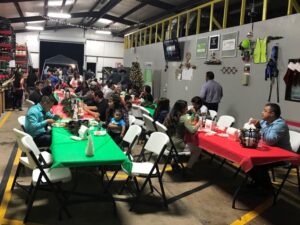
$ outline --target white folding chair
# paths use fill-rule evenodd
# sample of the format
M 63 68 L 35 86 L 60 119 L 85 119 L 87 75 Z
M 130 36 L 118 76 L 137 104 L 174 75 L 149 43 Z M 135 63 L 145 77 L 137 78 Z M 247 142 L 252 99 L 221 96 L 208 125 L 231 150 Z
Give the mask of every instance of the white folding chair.
M 217 116 L 217 112 L 214 110 L 209 110 L 209 114 L 212 120 L 215 120 Z
M 28 99 L 24 100 L 27 102 L 29 107 L 27 108 L 29 108 L 34 105 L 36 104 L 32 101 Z
M 150 133 L 156 131 L 156 128 L 155 127 L 153 118 L 146 114 L 143 114 L 143 119 L 145 123 L 146 132 Z
M 127 155 L 131 154 L 131 151 L 135 146 L 142 131 L 142 128 L 140 126 L 136 125 L 131 125 L 133 126 L 130 126 L 125 135 L 123 138 L 122 142 L 126 142 L 129 145 L 128 150 L 126 153 Z
M 221 115 L 218 120 L 217 122 L 217 126 L 220 127 L 230 127 L 234 124 L 235 120 L 235 118 L 231 116 L 227 115 Z
M 299 193 L 300 191 L 300 181 L 299 170 L 299 166 L 293 165 L 290 163 L 286 164 L 288 165 L 278 167 L 287 169 L 287 171 L 277 191 L 274 196 L 274 203 L 276 202 L 277 198 L 283 187 L 288 177 L 291 170 L 291 169 L 295 168 L 297 173 L 298 187 Z M 289 131 L 291 147 L 292 147 L 292 151 L 298 154 L 300 154 L 300 133 L 295 131 Z M 275 180 L 274 170 L 272 168 L 273 176 L 273 180 Z
M 168 157 L 161 173 L 163 177 L 163 175 L 165 171 L 167 164 L 172 162 L 171 161 L 172 159 L 178 164 L 176 165 L 180 164 L 182 170 L 183 168 L 184 170 L 184 165 L 180 162 L 178 161 L 180 153 L 177 150 L 172 140 L 168 134 L 168 130 L 167 127 L 166 127 L 158 121 L 155 122 L 155 123 L 157 131 L 160 132 L 164 133 L 168 135 L 170 140 L 170 144 L 169 148 L 166 149 L 165 153 L 167 153 L 167 155 Z M 182 153 L 181 155 L 186 155 L 186 153 Z M 168 151 L 169 151 L 168 154 L 167 151 Z
M 154 162 L 132 162 L 132 167 L 131 171 L 128 171 L 122 167 L 123 171 L 128 175 L 126 182 L 127 183 L 132 179 L 134 179 L 138 192 L 136 199 L 130 210 L 132 210 L 135 204 L 140 197 L 147 183 L 149 182 L 152 193 L 155 188 L 156 192 L 158 190 L 152 185 L 151 178 L 157 177 L 158 178 L 161 191 L 161 195 L 163 199 L 165 207 L 167 205 L 167 201 L 163 187 L 162 176 L 159 169 L 158 164 L 169 142 L 169 138 L 166 134 L 159 132 L 153 132 L 150 136 L 142 151 L 146 150 L 158 156 L 157 157 Z M 137 177 L 141 177 L 146 178 L 140 190 L 138 186 Z
M 133 125 L 134 124 L 136 120 L 135 116 L 131 115 L 127 116 L 129 117 L 129 126 Z
M 134 122 L 134 124 L 141 126 L 145 125 L 144 124 L 144 121 L 142 119 L 142 113 L 140 109 L 140 106 L 133 104 L 132 107 L 131 111 L 132 115 L 136 118 Z
M 25 116 L 19 116 L 18 118 L 18 122 L 24 132 L 25 130 Z
M 32 172 L 32 180 L 30 190 L 30 198 L 27 205 L 27 211 L 24 219 L 24 223 L 26 223 L 28 219 L 35 197 L 37 191 L 41 185 L 49 185 L 52 191 L 55 195 L 61 206 L 68 216 L 70 217 L 70 214 L 65 206 L 63 201 L 59 194 L 61 190 L 59 186 L 56 185 L 59 183 L 64 183 L 69 182 L 72 178 L 71 172 L 69 168 L 45 168 L 41 165 L 34 152 L 36 146 L 31 136 L 26 136 L 21 139 L 21 141 L 27 156 L 29 160 L 28 161 L 31 168 L 34 168 Z
M 144 114 L 150 116 L 150 115 L 149 111 L 145 108 L 146 107 L 140 106 L 140 108 L 142 115 Z
M 32 167 L 33 164 L 28 161 L 32 158 L 28 158 L 26 154 L 26 149 L 24 145 L 22 143 L 22 138 L 28 136 L 32 138 L 30 135 L 22 131 L 15 128 L 13 130 L 14 134 L 15 132 L 16 139 L 18 146 L 21 150 L 23 154 L 23 156 L 21 156 L 19 162 L 16 172 L 11 189 L 12 190 L 13 190 L 20 172 L 21 168 L 22 165 L 32 170 L 36 167 Z M 46 151 L 40 152 L 40 151 L 36 145 L 32 145 L 32 150 L 36 157 L 39 159 L 39 157 L 40 153 L 42 157 L 40 158 L 42 162 L 43 165 L 49 165 L 49 167 L 52 163 L 53 162 L 52 155 Z

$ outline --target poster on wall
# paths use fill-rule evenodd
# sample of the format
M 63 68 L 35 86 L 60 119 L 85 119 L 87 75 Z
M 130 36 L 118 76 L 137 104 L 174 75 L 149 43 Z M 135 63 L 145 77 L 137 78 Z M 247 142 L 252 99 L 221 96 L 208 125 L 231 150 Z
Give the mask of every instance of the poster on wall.
M 184 80 L 192 80 L 193 73 L 193 69 L 192 68 L 188 69 L 187 68 L 183 68 L 182 71 L 182 75 L 181 79 Z
M 207 56 L 207 52 L 208 38 L 206 37 L 202 38 L 197 39 L 196 48 L 196 57 L 199 58 L 206 58 Z
M 209 39 L 209 51 L 215 51 L 219 50 L 220 35 L 212 35 L 214 36 L 210 36 Z
M 234 33 L 223 34 L 222 37 L 222 47 L 221 51 L 222 57 L 236 57 L 237 49 L 237 44 L 238 32 L 232 32 Z
M 152 75 L 153 77 L 152 68 L 152 62 L 145 62 L 144 65 L 144 69 L 145 67 L 143 77 L 144 81 L 144 85 L 149 85 L 152 89 Z

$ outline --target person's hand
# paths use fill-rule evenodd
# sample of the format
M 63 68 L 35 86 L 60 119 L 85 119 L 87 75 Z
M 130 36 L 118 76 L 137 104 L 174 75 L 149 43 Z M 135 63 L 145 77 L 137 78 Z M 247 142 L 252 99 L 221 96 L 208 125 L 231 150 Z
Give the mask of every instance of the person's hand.
M 94 112 L 93 115 L 95 118 L 99 118 L 100 114 L 98 112 Z
M 52 125 L 55 121 L 56 120 L 50 119 L 46 119 L 46 121 L 48 125 Z
M 256 128 L 259 124 L 259 120 L 258 119 L 250 118 L 248 122 L 250 124 L 252 124 L 256 126 Z

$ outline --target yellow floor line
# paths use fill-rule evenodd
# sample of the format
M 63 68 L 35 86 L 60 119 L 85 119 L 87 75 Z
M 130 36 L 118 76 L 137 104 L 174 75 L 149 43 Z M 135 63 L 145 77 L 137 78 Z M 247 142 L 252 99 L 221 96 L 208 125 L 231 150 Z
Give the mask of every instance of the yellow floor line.
M 4 218 L 7 208 L 7 207 L 12 195 L 11 189 L 15 173 L 17 165 L 18 165 L 20 156 L 21 156 L 21 151 L 22 150 L 18 149 L 16 156 L 13 163 L 13 167 L 11 171 L 10 176 L 8 180 L 4 194 L 0 207 L 0 218 L 1 224 L 3 224 L 2 220 L 6 218 Z
M 230 224 L 231 225 L 243 225 L 248 223 L 254 219 L 262 213 L 267 209 L 272 206 L 273 202 L 273 200 L 274 199 L 270 198 L 263 203 L 257 207 L 252 211 L 251 211 L 244 215 L 239 219 Z
M 7 112 L 6 114 L 0 122 L 0 128 L 2 128 L 2 127 L 8 118 L 11 116 L 12 112 Z

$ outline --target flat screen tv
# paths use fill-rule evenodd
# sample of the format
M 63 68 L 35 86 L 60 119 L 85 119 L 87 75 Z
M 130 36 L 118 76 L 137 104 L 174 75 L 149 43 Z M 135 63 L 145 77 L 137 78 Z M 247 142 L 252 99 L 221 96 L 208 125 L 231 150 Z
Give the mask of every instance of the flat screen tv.
M 169 40 L 165 40 L 163 43 L 164 53 L 166 62 L 167 61 L 181 61 L 181 55 L 180 46 L 178 42 L 178 39 L 171 39 Z

